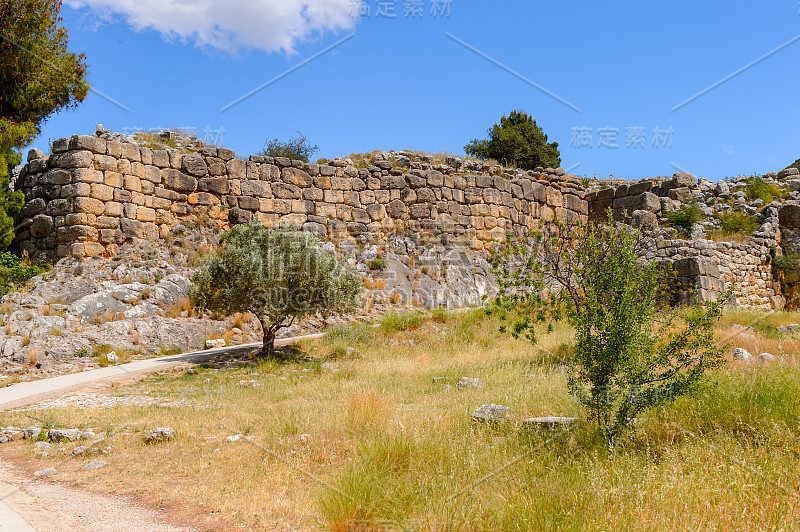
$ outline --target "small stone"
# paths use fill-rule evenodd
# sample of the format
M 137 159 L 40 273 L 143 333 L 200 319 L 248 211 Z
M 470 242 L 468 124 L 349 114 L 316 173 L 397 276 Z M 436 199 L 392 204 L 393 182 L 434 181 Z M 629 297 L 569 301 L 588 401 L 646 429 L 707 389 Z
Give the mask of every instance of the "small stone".
M 114 351 L 107 353 L 106 358 L 109 363 L 115 364 L 119 362 L 119 358 Z
M 33 446 L 34 451 L 37 452 L 44 452 L 49 450 L 51 446 L 52 445 L 48 442 L 40 441 L 42 442 L 36 442 Z
M 210 339 L 205 341 L 205 348 L 208 349 L 212 349 L 221 348 L 226 346 L 226 343 L 224 339 Z
M 498 423 L 506 420 L 509 412 L 511 410 L 510 407 L 494 404 L 485 404 L 474 411 L 471 417 L 474 421 L 490 423 Z
M 51 442 L 70 441 L 76 441 L 81 439 L 82 433 L 79 429 L 50 429 L 48 432 L 48 438 Z
M 242 439 L 244 435 L 240 434 L 235 434 L 237 435 L 228 436 L 225 440 L 229 443 L 233 443 L 238 441 Z
M 84 470 L 92 470 L 102 468 L 108 465 L 108 463 L 104 461 L 94 461 L 96 462 L 91 462 L 86 464 L 81 468 Z
M 333 370 L 338 368 L 338 365 L 333 363 L 328 362 L 324 362 L 320 366 L 322 370 Z
M 762 362 L 770 362 L 775 360 L 776 358 L 775 356 L 769 353 L 765 352 L 759 355 L 759 360 Z
M 174 428 L 168 427 L 160 427 L 153 430 L 143 437 L 146 443 L 155 443 L 170 440 L 174 438 L 175 432 Z
M 196 374 L 196 370 L 192 367 L 190 367 L 186 369 L 186 374 L 189 375 L 194 375 Z
M 83 446 L 79 446 L 74 449 L 73 449 L 71 454 L 74 456 L 81 456 L 89 454 L 95 454 L 96 450 L 90 447 Z
M 311 435 L 306 433 L 299 435 L 299 439 L 302 443 L 306 444 L 310 442 L 311 440 Z
M 458 381 L 457 386 L 459 388 L 481 388 L 485 385 L 477 378 L 472 378 L 464 377 Z
M 24 435 L 25 439 L 29 439 L 34 440 L 38 439 L 40 433 L 42 429 L 34 426 L 24 429 Z
M 41 470 L 37 471 L 34 473 L 34 477 L 39 478 L 51 475 L 57 473 L 56 469 L 51 467 L 52 468 L 48 468 Z
M 733 351 L 732 356 L 734 360 L 748 360 L 752 358 L 752 355 L 746 350 L 742 348 L 737 348 Z

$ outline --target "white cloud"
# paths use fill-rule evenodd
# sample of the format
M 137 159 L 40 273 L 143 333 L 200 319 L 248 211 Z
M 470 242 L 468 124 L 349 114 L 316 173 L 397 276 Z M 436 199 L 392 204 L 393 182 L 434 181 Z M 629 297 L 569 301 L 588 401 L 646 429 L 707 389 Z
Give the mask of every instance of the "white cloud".
M 730 146 L 722 144 L 721 147 L 723 152 L 727 155 L 731 155 L 735 154 L 734 146 Z
M 355 0 L 66 0 L 65 4 L 74 9 L 89 8 L 102 17 L 122 16 L 135 30 L 155 30 L 167 38 L 176 38 L 202 46 L 208 46 L 234 53 L 243 48 L 255 48 L 270 52 L 282 50 L 292 53 L 297 44 L 326 31 L 335 31 L 352 28 L 356 21 L 351 15 Z

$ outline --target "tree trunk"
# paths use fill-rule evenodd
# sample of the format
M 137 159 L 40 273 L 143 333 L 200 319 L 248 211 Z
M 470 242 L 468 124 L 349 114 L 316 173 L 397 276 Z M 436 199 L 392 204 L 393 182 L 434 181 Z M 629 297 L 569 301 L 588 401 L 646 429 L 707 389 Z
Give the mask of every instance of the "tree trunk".
M 262 326 L 263 332 L 263 343 L 262 347 L 261 356 L 265 358 L 274 356 L 275 332 L 272 328 Z
M 268 325 L 267 320 L 256 314 L 262 329 L 262 349 L 259 355 L 260 357 L 265 358 L 272 357 L 274 353 L 275 335 L 276 329 L 272 326 Z

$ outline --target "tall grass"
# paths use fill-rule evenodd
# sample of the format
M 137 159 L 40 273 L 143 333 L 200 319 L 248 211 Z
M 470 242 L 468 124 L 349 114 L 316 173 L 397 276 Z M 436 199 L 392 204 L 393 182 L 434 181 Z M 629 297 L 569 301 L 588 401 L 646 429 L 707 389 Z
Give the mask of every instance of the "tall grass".
M 222 516 L 249 530 L 365 530 L 794 530 L 798 521 L 796 472 L 800 466 L 800 371 L 787 352 L 777 364 L 732 364 L 710 375 L 710 385 L 673 404 L 646 412 L 634 431 L 610 452 L 591 425 L 582 423 L 571 431 L 537 432 L 523 427 L 525 417 L 551 415 L 582 416 L 581 406 L 568 393 L 564 363 L 571 353 L 572 331 L 563 323 L 542 332 L 538 346 L 497 332 L 501 321 L 480 311 L 387 317 L 385 326 L 357 324 L 332 328 L 326 337 L 303 345 L 311 362 L 254 361 L 249 366 L 226 369 L 198 366 L 196 375 L 160 375 L 113 392 L 181 400 L 186 406 L 165 408 L 59 409 L 33 414 L 39 419 L 55 419 L 59 426 L 108 427 L 108 443 L 114 447 L 107 474 L 89 479 L 76 461 L 58 466 L 63 480 L 94 489 L 136 494 Z M 488 402 L 512 407 L 509 423 L 496 427 L 471 422 L 470 413 Z M 177 439 L 157 446 L 143 446 L 140 434 L 157 426 L 173 426 Z M 28 442 L 6 443 L 39 470 L 61 457 L 35 458 Z M 759 316 L 736 312 L 726 317 L 717 333 L 724 338 L 735 324 L 748 325 Z M 336 370 L 320 368 L 330 353 L 353 346 L 362 354 L 337 360 Z M 459 389 L 452 386 L 462 377 L 480 378 L 485 387 Z M 30 421 L 22 412 L 5 415 L 0 425 L 21 425 Z M 225 436 L 240 433 L 253 437 L 251 443 L 225 443 Z M 771 324 L 799 321 L 796 315 L 771 314 Z M 791 344 L 786 339 L 762 337 L 756 328 L 754 342 Z M 241 380 L 254 381 L 261 386 L 238 386 Z

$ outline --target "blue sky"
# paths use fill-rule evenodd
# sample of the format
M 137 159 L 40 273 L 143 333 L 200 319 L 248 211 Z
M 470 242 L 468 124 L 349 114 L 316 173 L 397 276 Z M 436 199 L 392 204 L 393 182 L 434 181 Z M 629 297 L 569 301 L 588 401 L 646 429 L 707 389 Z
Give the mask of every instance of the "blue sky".
M 511 109 L 526 109 L 560 146 L 563 166 L 578 175 L 635 178 L 670 175 L 680 169 L 711 179 L 779 170 L 800 157 L 800 6 L 798 0 L 633 2 L 453 1 L 431 0 L 365 0 L 361 18 L 354 18 L 352 0 L 199 0 L 66 0 L 63 13 L 73 49 L 88 55 L 90 83 L 95 90 L 78 109 L 52 116 L 33 146 L 45 149 L 49 139 L 94 131 L 97 123 L 116 131 L 178 127 L 194 128 L 199 137 L 214 137 L 243 157 L 259 150 L 268 138 L 288 139 L 299 130 L 321 148 L 316 157 L 331 157 L 376 149 L 412 149 L 461 153 L 468 140 L 485 136 L 486 129 Z M 293 68 L 292 72 L 224 111 L 224 107 Z M 729 77 L 726 81 L 677 109 L 678 105 Z

